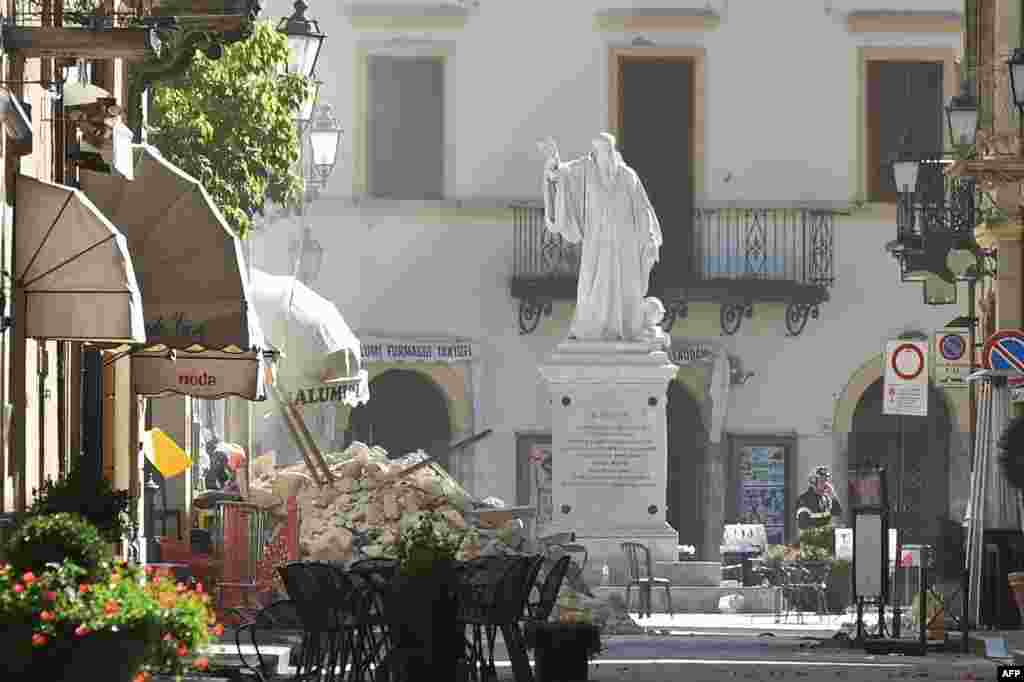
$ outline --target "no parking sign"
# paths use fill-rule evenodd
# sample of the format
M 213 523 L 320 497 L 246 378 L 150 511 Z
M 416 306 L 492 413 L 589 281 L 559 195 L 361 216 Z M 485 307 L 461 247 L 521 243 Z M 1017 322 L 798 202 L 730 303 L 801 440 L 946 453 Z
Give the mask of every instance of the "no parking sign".
M 894 415 L 927 416 L 928 390 L 928 342 L 898 340 L 886 343 L 884 382 L 883 414 Z

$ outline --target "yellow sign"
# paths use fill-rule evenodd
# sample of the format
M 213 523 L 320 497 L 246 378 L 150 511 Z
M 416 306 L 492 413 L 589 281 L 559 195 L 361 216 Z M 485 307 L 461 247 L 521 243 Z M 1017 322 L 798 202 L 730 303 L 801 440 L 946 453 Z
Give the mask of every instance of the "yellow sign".
M 172 478 L 184 473 L 191 463 L 191 457 L 176 444 L 172 438 L 160 429 L 155 428 L 143 433 L 144 450 L 147 457 L 165 478 Z

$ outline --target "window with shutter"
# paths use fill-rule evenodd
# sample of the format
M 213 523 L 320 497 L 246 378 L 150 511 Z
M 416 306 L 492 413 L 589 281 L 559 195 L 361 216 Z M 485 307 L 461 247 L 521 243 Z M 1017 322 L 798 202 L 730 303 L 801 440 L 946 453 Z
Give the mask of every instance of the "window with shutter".
M 633 168 L 641 179 L 660 222 L 663 238 L 659 262 L 651 272 L 651 295 L 663 295 L 667 289 L 685 286 L 694 280 L 694 229 L 693 212 L 694 180 L 693 158 L 694 136 L 694 62 L 693 58 L 645 57 L 621 57 L 618 61 L 619 110 L 618 115 L 619 148 L 625 162 Z
M 909 148 L 918 158 L 939 158 L 943 149 L 943 64 L 938 62 L 880 61 L 867 61 L 866 82 L 867 138 L 867 192 L 869 201 L 882 202 L 896 202 L 897 195 L 891 163 L 904 147 L 904 137 L 908 135 Z
M 371 56 L 368 63 L 368 191 L 371 196 L 396 199 L 442 199 L 444 190 L 443 87 L 444 59 L 439 57 Z

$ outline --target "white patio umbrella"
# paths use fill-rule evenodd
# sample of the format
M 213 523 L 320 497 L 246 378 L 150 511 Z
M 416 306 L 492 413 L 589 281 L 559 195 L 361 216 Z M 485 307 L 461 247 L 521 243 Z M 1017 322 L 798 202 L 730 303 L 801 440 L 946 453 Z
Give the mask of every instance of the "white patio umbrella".
M 250 296 L 262 326 L 266 341 L 284 355 L 278 364 L 279 381 L 291 390 L 321 385 L 346 385 L 342 402 L 353 407 L 369 400 L 367 373 L 362 364 L 361 344 L 335 305 L 292 276 L 277 276 L 253 269 L 250 285 Z

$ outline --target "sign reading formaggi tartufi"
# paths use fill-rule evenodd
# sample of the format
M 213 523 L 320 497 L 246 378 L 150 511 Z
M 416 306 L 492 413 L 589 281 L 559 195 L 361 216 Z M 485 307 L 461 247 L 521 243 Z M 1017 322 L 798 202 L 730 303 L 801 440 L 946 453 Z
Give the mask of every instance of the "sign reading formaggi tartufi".
M 476 344 L 469 341 L 453 340 L 407 339 L 387 339 L 375 337 L 360 337 L 364 362 L 460 362 L 476 360 L 479 356 L 479 350 Z

